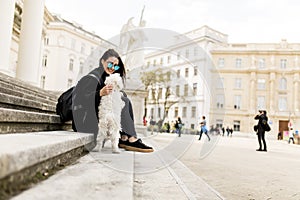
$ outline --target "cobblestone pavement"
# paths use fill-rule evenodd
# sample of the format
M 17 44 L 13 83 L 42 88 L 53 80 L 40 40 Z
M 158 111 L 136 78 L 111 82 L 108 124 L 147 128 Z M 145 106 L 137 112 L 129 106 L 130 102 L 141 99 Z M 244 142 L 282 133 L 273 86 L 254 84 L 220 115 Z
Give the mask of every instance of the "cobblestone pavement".
M 216 190 L 225 198 L 231 200 L 284 200 L 300 200 L 300 145 L 288 144 L 287 141 L 278 141 L 269 135 L 267 140 L 268 152 L 257 152 L 258 143 L 254 134 L 250 136 L 246 134 L 247 137 L 229 137 L 215 136 L 218 140 L 210 154 L 205 157 L 200 157 L 200 150 L 209 144 L 205 136 L 200 142 L 195 135 L 195 140 L 191 146 L 180 159 L 184 164 Z M 193 137 L 191 136 L 182 136 L 185 137 Z

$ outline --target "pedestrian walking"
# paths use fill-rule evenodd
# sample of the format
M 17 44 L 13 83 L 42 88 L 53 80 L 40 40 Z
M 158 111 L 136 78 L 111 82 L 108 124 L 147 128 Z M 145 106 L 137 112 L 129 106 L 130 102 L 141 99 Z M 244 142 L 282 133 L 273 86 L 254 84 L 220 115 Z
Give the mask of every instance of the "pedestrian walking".
M 294 139 L 294 133 L 293 128 L 290 128 L 289 133 L 289 139 L 288 141 L 289 145 L 292 139 L 293 143 L 294 144 L 295 144 Z
M 178 117 L 175 124 L 176 132 L 178 135 L 178 137 L 181 137 L 181 130 L 183 125 L 180 117 Z
M 208 141 L 210 141 L 210 138 L 208 134 L 208 130 L 207 129 L 205 116 L 202 116 L 202 121 L 200 123 L 200 134 L 199 139 L 200 141 L 203 133 L 206 134 L 207 138 L 208 136 Z

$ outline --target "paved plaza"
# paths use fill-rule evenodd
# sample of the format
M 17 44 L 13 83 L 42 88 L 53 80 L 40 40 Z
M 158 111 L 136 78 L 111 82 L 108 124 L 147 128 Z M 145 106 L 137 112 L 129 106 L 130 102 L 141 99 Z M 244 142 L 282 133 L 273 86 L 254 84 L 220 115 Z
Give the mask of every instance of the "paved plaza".
M 224 137 L 220 136 L 217 144 L 211 153 L 204 158 L 199 159 L 199 154 L 195 153 L 203 146 L 203 142 L 195 141 L 191 147 L 180 160 L 197 175 L 203 179 L 226 199 L 241 200 L 288 200 L 300 200 L 300 145 L 289 144 L 285 141 L 278 141 L 274 139 L 277 136 L 267 135 L 268 152 L 258 152 L 254 150 L 259 147 L 255 134 L 245 134 L 247 137 Z
M 268 152 L 256 152 L 257 142 L 255 134 L 233 134 L 233 137 L 212 136 L 212 140 L 208 142 L 205 135 L 200 142 L 197 135 L 183 135 L 179 137 L 175 134 L 158 133 L 143 138 L 144 143 L 152 145 L 156 152 L 148 154 L 122 151 L 121 154 L 112 154 L 110 145 L 106 144 L 102 152 L 93 152 L 79 159 L 77 163 L 66 168 L 30 189 L 13 198 L 22 200 L 47 199 L 144 199 L 187 199 L 212 200 L 216 199 L 243 200 L 261 200 L 265 199 L 280 200 L 285 199 L 300 200 L 300 175 L 299 171 L 300 161 L 300 146 L 289 144 L 285 141 L 277 141 L 269 134 L 267 138 Z

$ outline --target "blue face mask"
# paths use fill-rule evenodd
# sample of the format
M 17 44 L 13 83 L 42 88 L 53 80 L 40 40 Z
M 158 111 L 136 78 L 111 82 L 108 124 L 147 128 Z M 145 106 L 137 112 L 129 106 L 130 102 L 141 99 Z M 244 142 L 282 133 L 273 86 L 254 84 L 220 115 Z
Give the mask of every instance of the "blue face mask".
M 113 68 L 116 72 L 116 70 L 120 69 L 120 66 L 116 65 L 115 65 L 111 62 L 106 62 L 108 63 L 107 67 L 108 69 L 112 69 Z

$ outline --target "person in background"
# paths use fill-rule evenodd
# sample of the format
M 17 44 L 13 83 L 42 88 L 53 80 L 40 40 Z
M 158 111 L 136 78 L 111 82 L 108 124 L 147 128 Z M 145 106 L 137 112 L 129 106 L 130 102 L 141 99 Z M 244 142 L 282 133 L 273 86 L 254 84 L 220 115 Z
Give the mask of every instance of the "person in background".
M 293 144 L 295 144 L 294 139 L 294 133 L 293 128 L 290 128 L 289 133 L 289 139 L 288 143 L 290 144 L 291 140 L 293 141 Z
M 258 125 L 257 132 L 258 140 L 259 144 L 259 148 L 255 151 L 263 151 L 267 152 L 267 148 L 265 138 L 265 134 L 264 123 L 268 123 L 268 121 L 267 112 L 264 110 L 259 110 L 259 112 L 255 117 L 254 119 L 259 121 L 258 122 L 257 127 Z M 262 146 L 262 141 L 263 143 L 263 149 Z
M 208 137 L 208 141 L 210 141 L 210 137 L 209 137 L 207 128 L 206 123 L 206 119 L 205 118 L 207 117 L 203 116 L 202 117 L 202 121 L 200 123 L 200 134 L 199 139 L 200 141 L 203 133 Z

